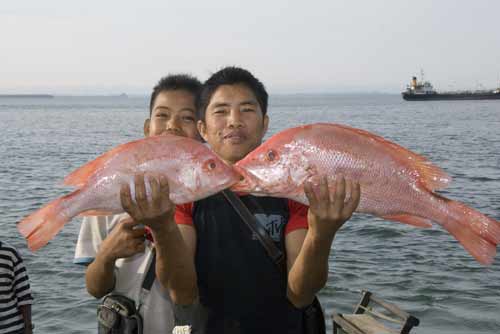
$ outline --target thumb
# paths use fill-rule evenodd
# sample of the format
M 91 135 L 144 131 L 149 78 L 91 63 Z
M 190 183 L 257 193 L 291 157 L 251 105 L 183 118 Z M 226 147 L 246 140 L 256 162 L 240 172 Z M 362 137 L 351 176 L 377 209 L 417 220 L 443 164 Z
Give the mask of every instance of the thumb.
M 131 230 L 136 226 L 140 224 L 140 223 L 135 221 L 130 217 L 128 217 L 121 220 L 120 221 L 122 228 L 126 229 Z

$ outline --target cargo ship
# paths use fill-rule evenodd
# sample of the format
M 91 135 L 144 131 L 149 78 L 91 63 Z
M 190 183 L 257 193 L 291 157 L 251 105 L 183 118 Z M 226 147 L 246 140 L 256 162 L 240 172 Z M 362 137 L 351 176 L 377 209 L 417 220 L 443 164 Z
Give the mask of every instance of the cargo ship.
M 435 90 L 430 82 L 424 81 L 419 82 L 416 77 L 412 77 L 411 83 L 407 87 L 406 91 L 402 92 L 402 96 L 404 100 L 411 101 L 443 100 L 479 100 L 500 99 L 500 87 L 496 89 L 490 90 L 460 91 L 439 92 Z

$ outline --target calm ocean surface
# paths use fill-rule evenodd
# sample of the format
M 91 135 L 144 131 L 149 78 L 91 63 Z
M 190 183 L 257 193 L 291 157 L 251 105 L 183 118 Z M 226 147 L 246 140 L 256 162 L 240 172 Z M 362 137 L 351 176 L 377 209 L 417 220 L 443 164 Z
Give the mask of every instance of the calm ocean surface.
M 44 248 L 35 254 L 30 253 L 15 227 L 17 221 L 50 200 L 67 193 L 67 189 L 57 186 L 63 177 L 77 167 L 118 144 L 142 137 L 143 120 L 148 116 L 147 98 L 80 98 L 60 97 L 53 99 L 0 99 L 0 239 L 18 248 L 25 259 L 36 302 L 32 310 L 37 333 L 95 333 L 96 301 L 88 295 L 84 287 L 84 268 L 71 263 L 80 223 L 76 219 L 69 224 Z M 338 234 L 330 258 L 330 275 L 327 287 L 321 291 L 320 297 L 328 315 L 328 325 L 331 331 L 330 315 L 333 311 L 350 312 L 360 297 L 359 290 L 366 289 L 372 291 L 418 317 L 422 321 L 414 333 L 500 333 L 500 255 L 490 267 L 481 266 L 447 233 L 438 226 L 425 230 L 357 214 Z M 448 172 L 454 179 L 450 187 L 441 193 L 448 197 L 461 201 L 500 221 L 500 101 L 405 102 L 397 95 L 294 95 L 290 96 L 272 96 L 269 113 L 271 118 L 269 135 L 285 128 L 312 122 L 338 122 L 371 131 L 424 155 Z

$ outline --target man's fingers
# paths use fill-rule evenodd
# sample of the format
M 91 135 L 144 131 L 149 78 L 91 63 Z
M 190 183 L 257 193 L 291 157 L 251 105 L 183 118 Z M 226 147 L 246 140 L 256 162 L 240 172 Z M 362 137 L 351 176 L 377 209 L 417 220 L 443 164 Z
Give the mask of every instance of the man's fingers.
M 340 213 L 344 205 L 345 193 L 345 178 L 342 176 L 336 180 L 335 189 L 336 187 L 335 196 L 335 200 L 333 204 L 333 207 L 334 211 Z
M 128 229 L 130 230 L 132 229 L 139 224 L 140 223 L 138 223 L 132 219 L 124 219 L 120 221 L 119 224 L 121 224 L 124 229 Z
M 138 252 L 144 252 L 145 250 L 145 243 L 144 241 L 140 243 L 138 247 Z
M 145 179 L 144 174 L 139 174 L 134 176 L 135 193 L 135 197 L 136 203 L 139 209 L 142 213 L 147 212 L 148 207 L 148 203 L 145 184 Z
M 345 194 L 344 203 L 347 203 L 352 197 L 352 180 L 346 180 L 345 183 Z
M 304 184 L 304 192 L 308 200 L 310 209 L 311 208 L 316 208 L 317 204 L 317 200 L 316 195 L 313 189 L 313 187 L 310 181 L 305 181 Z
M 170 193 L 169 185 L 167 177 L 166 177 L 162 175 L 159 178 L 160 189 L 161 193 L 162 194 L 169 197 Z
M 157 177 L 149 177 L 149 181 L 151 192 L 151 196 L 152 202 L 151 204 L 154 210 L 157 211 L 161 210 L 162 200 L 162 195 L 159 181 Z
M 124 224 L 130 223 L 135 221 L 130 217 L 128 216 L 124 216 L 126 217 L 122 217 L 119 221 L 119 223 L 126 223 Z
M 120 192 L 120 198 L 121 204 L 123 208 L 126 212 L 130 212 L 132 209 L 132 201 L 130 189 L 128 185 L 123 184 L 121 187 Z
M 144 182 L 144 175 L 143 173 L 141 174 L 135 174 L 134 177 L 135 197 L 135 201 L 144 200 L 146 197 L 146 192 Z
M 146 229 L 143 227 L 134 227 L 136 228 L 132 228 L 131 233 L 132 236 L 135 237 L 144 237 L 145 233 L 146 233 Z
M 351 187 L 351 194 L 349 200 L 346 204 L 344 208 L 344 212 L 350 216 L 357 208 L 360 202 L 361 197 L 361 193 L 360 184 L 356 181 Z
M 325 201 L 329 199 L 328 179 L 326 175 L 323 175 L 320 180 L 318 188 L 319 192 L 318 191 L 320 201 Z
M 318 206 L 321 211 L 326 212 L 327 212 L 328 208 L 330 204 L 329 187 L 328 179 L 326 175 L 323 175 L 320 179 L 320 181 L 318 187 Z
M 140 252 L 144 252 L 145 250 L 145 241 L 143 240 L 139 241 L 136 241 L 134 245 L 133 246 L 134 250 L 138 253 Z

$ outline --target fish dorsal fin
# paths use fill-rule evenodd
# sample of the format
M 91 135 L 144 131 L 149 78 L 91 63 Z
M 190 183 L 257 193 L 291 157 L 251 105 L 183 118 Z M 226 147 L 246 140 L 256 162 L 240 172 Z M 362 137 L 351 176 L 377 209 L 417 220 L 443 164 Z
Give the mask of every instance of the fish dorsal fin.
M 418 177 L 421 183 L 428 189 L 432 191 L 438 189 L 442 189 L 447 187 L 451 181 L 451 177 L 440 168 L 432 164 L 428 159 L 409 150 L 403 147 L 365 130 L 354 128 L 338 124 L 334 125 L 341 128 L 372 139 L 388 148 L 395 153 L 394 157 L 406 164 L 410 164 L 418 173 Z
M 173 145 L 170 147 L 175 147 L 183 142 L 189 141 L 199 143 L 193 139 L 192 139 L 170 134 L 160 135 L 147 137 L 122 144 L 101 155 L 77 169 L 65 177 L 62 185 L 79 187 L 83 186 L 89 178 L 97 173 L 107 165 L 109 161 L 118 156 L 124 151 L 132 151 L 137 150 L 142 153 L 133 155 L 137 160 L 140 157 L 148 160 L 152 158 L 159 158 L 163 155 L 171 155 L 171 151 L 167 150 L 157 150 L 152 149 L 167 141 Z
M 101 155 L 95 159 L 85 164 L 74 171 L 65 177 L 63 181 L 63 185 L 70 186 L 80 187 L 85 184 L 89 177 L 95 174 L 95 172 L 101 169 L 106 163 L 108 161 L 118 153 L 127 149 L 132 145 L 139 141 L 135 141 L 120 145 L 117 147 Z

